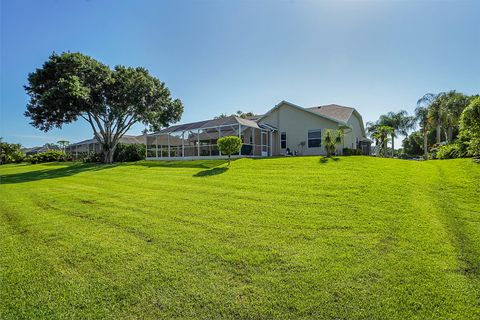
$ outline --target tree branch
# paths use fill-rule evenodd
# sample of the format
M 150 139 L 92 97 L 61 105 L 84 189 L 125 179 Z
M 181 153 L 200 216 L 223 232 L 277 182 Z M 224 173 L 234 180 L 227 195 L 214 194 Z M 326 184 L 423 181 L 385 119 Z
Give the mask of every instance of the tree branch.
M 122 136 L 130 129 L 133 124 L 137 122 L 132 115 L 131 117 L 125 125 L 118 128 L 117 127 L 117 131 L 114 136 L 113 141 L 118 141 L 120 138 Z

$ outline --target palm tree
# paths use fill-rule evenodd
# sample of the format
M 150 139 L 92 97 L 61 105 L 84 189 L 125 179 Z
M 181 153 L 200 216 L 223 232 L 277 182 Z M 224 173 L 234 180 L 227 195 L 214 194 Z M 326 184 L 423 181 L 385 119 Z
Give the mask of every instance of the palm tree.
M 339 128 L 341 129 L 337 129 L 335 133 L 335 141 L 334 139 L 335 146 L 336 148 L 341 145 L 343 144 L 344 140 L 345 132 L 343 128 Z
M 380 154 L 383 154 L 383 156 L 386 156 L 386 154 L 388 143 L 389 136 L 391 136 L 395 133 L 393 127 L 384 125 L 378 125 L 376 129 L 372 136 L 373 137 L 379 142 L 380 150 Z
M 366 131 L 370 137 L 371 137 L 375 140 L 375 144 L 378 145 L 378 140 L 374 137 L 374 133 L 376 132 L 378 127 L 379 127 L 378 121 L 376 122 L 372 122 L 370 121 L 366 123 Z
M 424 155 L 425 161 L 428 157 L 428 134 L 429 128 L 428 109 L 425 107 L 420 105 L 415 109 L 415 113 L 416 119 L 419 122 L 421 131 L 423 135 L 423 143 Z
M 469 102 L 469 97 L 461 93 L 459 93 L 453 90 L 443 94 L 442 105 L 444 111 L 445 117 L 445 123 L 447 128 L 446 137 L 448 143 L 453 142 L 453 132 L 455 128 L 458 128 L 460 117 L 464 109 L 468 106 Z
M 408 112 L 404 110 L 400 110 L 399 112 L 390 112 L 385 115 L 381 115 L 379 121 L 380 125 L 388 126 L 393 128 L 391 135 L 392 157 L 394 156 L 394 140 L 397 136 L 398 133 L 404 136 L 408 136 L 408 131 L 415 127 L 415 117 L 408 116 Z
M 428 108 L 428 116 L 429 120 L 433 127 L 435 127 L 436 133 L 436 143 L 439 144 L 441 143 L 441 138 L 442 126 L 445 122 L 446 116 L 444 107 L 445 99 L 444 93 L 439 93 L 441 94 L 436 95 L 435 99 L 431 102 Z
M 62 147 L 62 151 L 65 152 L 66 145 L 67 146 L 71 143 L 67 140 L 61 140 L 56 142 Z
M 324 133 L 323 144 L 324 142 L 325 149 L 327 153 L 327 157 L 330 157 L 335 151 L 338 146 L 342 144 L 344 135 L 344 130 L 340 129 L 333 131 L 329 129 L 326 129 Z

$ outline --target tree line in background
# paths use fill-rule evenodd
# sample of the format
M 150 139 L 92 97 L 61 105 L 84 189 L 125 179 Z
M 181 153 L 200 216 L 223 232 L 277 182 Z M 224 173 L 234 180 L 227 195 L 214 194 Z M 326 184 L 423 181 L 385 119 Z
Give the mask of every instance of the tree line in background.
M 255 116 L 256 115 L 252 112 L 243 112 L 242 110 L 238 110 L 236 113 L 229 115 L 239 117 L 245 119 L 247 119 Z M 216 119 L 223 119 L 228 117 L 230 116 L 224 113 L 221 113 L 221 114 L 213 118 Z
M 480 158 L 480 95 L 469 96 L 453 90 L 436 94 L 427 93 L 417 101 L 414 115 L 410 115 L 404 110 L 397 112 L 390 112 L 384 115 L 374 122 L 367 122 L 366 129 L 369 134 L 375 141 L 378 156 L 398 156 L 404 158 L 422 157 L 426 159 L 442 159 L 462 157 L 471 157 Z M 394 139 L 400 135 L 407 137 L 403 141 L 403 148 L 398 151 L 394 149 Z M 418 124 L 419 130 L 408 133 L 417 128 Z M 391 148 L 387 147 L 390 141 Z
M 57 144 L 53 143 L 46 143 L 38 152 L 31 154 L 27 154 L 29 149 L 22 148 L 21 144 L 10 143 L 4 142 L 2 138 L 0 138 L 0 164 L 28 162 L 33 164 L 56 161 L 71 161 L 94 162 L 102 162 L 103 158 L 102 155 L 92 152 L 83 152 L 76 155 L 65 151 L 65 149 L 70 143 L 66 140 L 57 141 Z M 145 156 L 146 150 L 145 144 L 126 144 L 118 143 L 113 156 L 113 162 L 127 162 L 143 160 Z

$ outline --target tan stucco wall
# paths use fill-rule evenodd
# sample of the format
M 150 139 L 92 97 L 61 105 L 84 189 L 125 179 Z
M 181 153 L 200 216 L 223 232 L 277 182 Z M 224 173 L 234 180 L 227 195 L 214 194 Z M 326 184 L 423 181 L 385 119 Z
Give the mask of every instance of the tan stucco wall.
M 357 144 L 356 143 L 356 138 L 358 137 L 359 139 L 363 137 L 362 128 L 363 125 L 361 121 L 358 117 L 354 112 L 347 123 L 351 128 L 351 132 L 346 134 L 344 138 L 344 147 L 347 148 L 356 148 Z
M 299 155 L 325 155 L 325 150 L 323 146 L 316 148 L 308 148 L 308 131 L 318 129 L 331 129 L 337 129 L 338 125 L 336 122 L 323 118 L 311 113 L 291 106 L 287 104 L 281 105 L 267 116 L 258 122 L 271 125 L 278 128 L 278 135 L 275 136 L 274 142 L 275 146 L 273 155 L 285 154 L 285 149 L 280 149 L 280 132 L 287 132 L 287 146 L 293 154 L 296 150 Z M 304 141 L 306 146 L 303 149 L 298 145 Z

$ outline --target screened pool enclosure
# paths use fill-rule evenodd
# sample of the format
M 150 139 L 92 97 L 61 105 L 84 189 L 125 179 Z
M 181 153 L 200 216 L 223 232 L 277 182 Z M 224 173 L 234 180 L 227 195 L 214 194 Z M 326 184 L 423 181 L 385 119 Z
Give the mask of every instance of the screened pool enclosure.
M 259 124 L 255 121 L 234 116 L 174 126 L 166 128 L 156 133 L 147 136 L 147 160 L 162 159 L 183 159 L 205 157 L 209 157 L 214 158 L 223 156 L 217 147 L 217 141 L 220 137 L 229 136 L 237 136 L 241 138 L 243 143 L 242 147 L 239 153 L 233 156 L 242 157 L 255 157 L 270 156 L 272 152 L 274 137 L 276 130 L 271 126 Z

